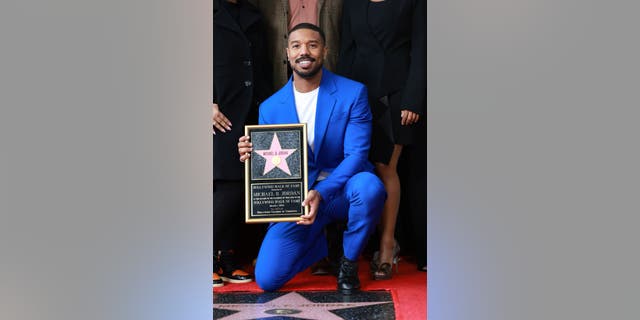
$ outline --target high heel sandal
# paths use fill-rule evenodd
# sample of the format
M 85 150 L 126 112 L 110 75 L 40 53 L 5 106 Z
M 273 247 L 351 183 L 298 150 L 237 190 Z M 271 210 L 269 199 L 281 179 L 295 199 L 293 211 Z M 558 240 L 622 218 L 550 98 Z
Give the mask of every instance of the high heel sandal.
M 391 263 L 380 263 L 380 255 L 379 250 L 375 252 L 372 260 L 370 265 L 371 269 L 371 276 L 373 280 L 386 280 L 392 278 L 392 265 L 394 265 L 397 273 L 398 273 L 398 263 L 400 259 L 399 255 L 400 247 L 397 241 L 395 241 L 392 253 L 392 259 Z

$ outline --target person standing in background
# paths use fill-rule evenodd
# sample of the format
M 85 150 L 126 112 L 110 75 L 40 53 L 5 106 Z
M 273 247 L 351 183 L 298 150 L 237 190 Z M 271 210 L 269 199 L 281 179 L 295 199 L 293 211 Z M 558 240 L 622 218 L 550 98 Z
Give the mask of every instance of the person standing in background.
M 214 0 L 213 51 L 213 102 L 212 106 L 213 138 L 213 246 L 214 250 L 213 273 L 213 287 L 223 286 L 224 282 L 243 283 L 252 281 L 253 277 L 238 266 L 234 251 L 238 244 L 236 237 L 244 223 L 244 167 L 236 160 L 237 139 L 244 135 L 244 125 L 257 124 L 258 104 L 271 95 L 272 91 L 268 62 L 263 53 L 265 49 L 264 23 L 261 15 L 257 8 L 245 0 Z
M 335 71 L 339 51 L 341 15 L 343 0 L 252 0 L 261 11 L 266 21 L 267 49 L 267 55 L 272 64 L 273 88 L 280 88 L 287 82 L 291 74 L 291 70 L 287 60 L 285 49 L 288 44 L 288 32 L 293 26 L 304 22 L 313 24 L 321 28 L 325 33 L 328 52 L 323 66 L 330 71 Z
M 369 91 L 369 99 L 374 119 L 370 160 L 375 164 L 376 172 L 383 182 L 388 195 L 381 218 L 381 238 L 378 252 L 374 254 L 371 266 L 372 278 L 376 280 L 391 278 L 391 266 L 397 263 L 400 248 L 395 238 L 395 228 L 400 200 L 400 182 L 397 171 L 397 165 L 403 146 L 414 143 L 418 123 L 424 113 L 426 80 L 426 6 L 424 0 L 350 0 L 344 2 L 342 14 L 342 27 L 340 53 L 337 70 L 342 75 L 365 84 Z

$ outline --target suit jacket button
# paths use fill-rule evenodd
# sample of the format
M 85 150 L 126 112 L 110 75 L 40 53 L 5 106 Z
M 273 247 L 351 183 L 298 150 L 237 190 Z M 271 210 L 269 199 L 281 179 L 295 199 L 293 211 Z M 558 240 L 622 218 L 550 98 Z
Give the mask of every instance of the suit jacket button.
M 251 60 L 246 60 L 245 62 L 244 60 L 244 64 L 247 66 L 251 66 L 252 64 Z
M 250 81 L 245 81 L 244 84 L 247 88 L 248 87 L 252 85 L 252 82 Z

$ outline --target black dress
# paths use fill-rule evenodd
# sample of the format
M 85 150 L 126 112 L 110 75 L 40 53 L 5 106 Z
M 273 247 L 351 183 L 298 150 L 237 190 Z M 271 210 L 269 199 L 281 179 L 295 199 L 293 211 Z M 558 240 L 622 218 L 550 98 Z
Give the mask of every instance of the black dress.
M 370 161 L 388 164 L 395 144 L 406 145 L 412 144 L 417 133 L 415 125 L 401 126 L 401 110 L 405 109 L 420 114 L 424 114 L 424 96 L 426 85 L 426 47 L 425 22 L 426 16 L 425 1 L 417 0 L 387 0 L 379 2 L 372 2 L 367 0 L 344 1 L 341 51 L 338 63 L 338 73 L 365 84 L 369 92 L 369 100 L 374 119 L 370 155 Z

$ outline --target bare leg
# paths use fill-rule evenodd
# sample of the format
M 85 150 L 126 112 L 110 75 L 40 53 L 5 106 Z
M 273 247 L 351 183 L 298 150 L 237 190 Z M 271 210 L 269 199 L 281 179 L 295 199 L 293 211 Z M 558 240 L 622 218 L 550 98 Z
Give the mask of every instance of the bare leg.
M 382 181 L 387 192 L 387 198 L 383 210 L 380 225 L 381 229 L 380 254 L 380 263 L 391 263 L 393 256 L 393 249 L 395 242 L 395 228 L 400 202 L 401 189 L 399 177 L 397 173 L 397 164 L 401 154 L 402 149 L 402 145 L 395 145 L 389 164 L 376 163 L 376 172 Z

